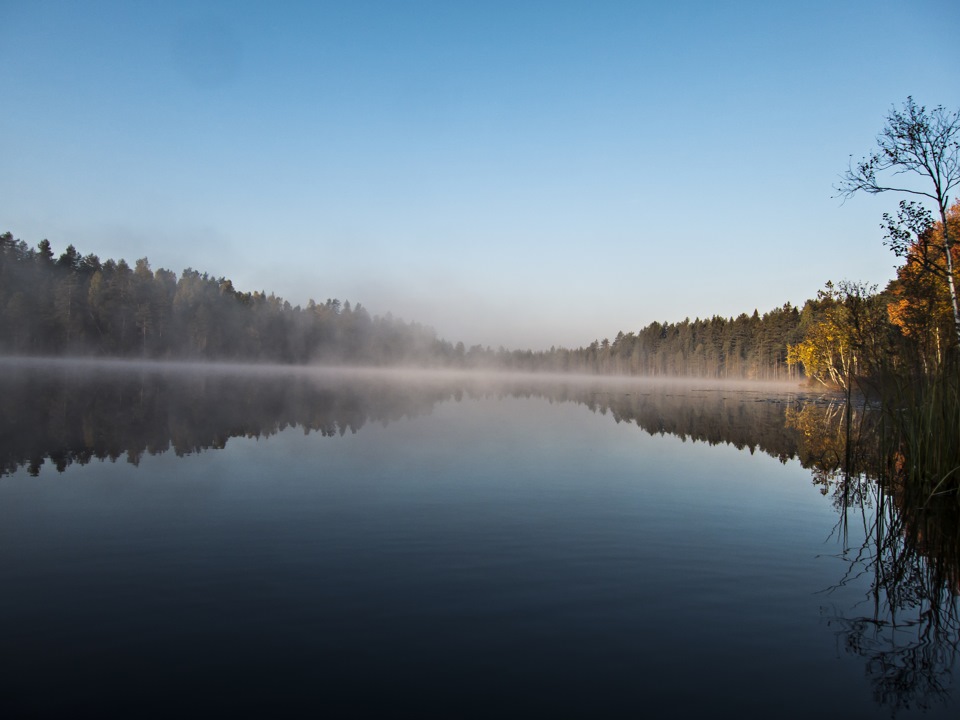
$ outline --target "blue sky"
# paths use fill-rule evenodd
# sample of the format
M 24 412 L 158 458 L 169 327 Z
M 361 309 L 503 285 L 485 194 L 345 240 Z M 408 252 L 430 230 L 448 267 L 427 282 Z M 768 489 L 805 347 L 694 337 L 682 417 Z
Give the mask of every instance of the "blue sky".
M 886 284 L 896 260 L 882 244 L 881 214 L 896 207 L 896 197 L 859 197 L 842 204 L 831 195 L 848 158 L 869 152 L 887 111 L 910 95 L 926 106 L 960 107 L 959 3 L 946 0 L 899 2 L 458 2 L 57 2 L 0 0 L 0 227 L 33 245 L 47 237 L 58 254 L 68 244 L 103 257 L 149 258 L 154 268 L 194 268 L 230 278 L 240 290 L 272 290 L 295 304 L 335 297 L 433 326 L 450 340 L 510 347 L 578 346 L 658 321 L 769 310 L 787 301 L 800 304 L 832 278 Z

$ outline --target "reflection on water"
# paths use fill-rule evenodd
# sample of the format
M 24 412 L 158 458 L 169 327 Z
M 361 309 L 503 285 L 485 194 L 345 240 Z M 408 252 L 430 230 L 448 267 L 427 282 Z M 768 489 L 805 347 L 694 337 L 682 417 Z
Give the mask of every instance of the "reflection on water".
M 32 366 L 8 363 L 0 379 L 0 430 L 6 440 L 0 452 L 0 473 L 10 473 L 23 465 L 35 476 L 47 458 L 61 471 L 71 464 L 125 457 L 135 465 L 143 455 L 173 451 L 179 455 L 224 447 L 230 437 L 268 437 L 290 426 L 328 436 L 356 433 L 368 423 L 386 423 L 431 412 L 438 403 L 490 396 L 541 397 L 553 402 L 579 403 L 618 422 L 633 422 L 650 434 L 669 434 L 684 439 L 758 450 L 785 461 L 805 454 L 804 434 L 783 422 L 797 408 L 825 417 L 836 412 L 837 400 L 795 390 L 789 393 L 756 386 L 634 382 L 625 386 L 600 379 L 549 377 L 537 378 L 377 372 L 368 373 L 318 369 L 258 368 L 221 366 L 75 365 L 36 362 Z
M 288 370 L 215 366 L 68 365 L 38 362 L 34 367 L 10 363 L 0 379 L 0 429 L 5 440 L 0 457 L 0 472 L 10 472 L 25 465 L 34 476 L 47 458 L 61 471 L 71 464 L 125 457 L 135 466 L 143 455 L 173 451 L 178 455 L 223 448 L 230 437 L 269 437 L 290 426 L 327 436 L 357 431 L 368 422 L 385 422 L 429 412 L 435 405 L 459 392 L 455 387 L 420 382 L 396 383 L 383 376 L 346 381 L 343 374 L 320 371 L 297 374 Z
M 835 500 L 842 513 L 837 532 L 847 534 L 850 523 L 857 523 L 861 544 L 844 545 L 843 558 L 850 564 L 835 588 L 860 575 L 870 579 L 870 592 L 860 605 L 828 618 L 845 650 L 864 658 L 877 702 L 896 710 L 914 707 L 928 708 L 949 699 L 960 641 L 960 618 L 958 612 L 957 504 L 929 503 L 922 508 L 905 503 L 902 495 L 893 494 L 877 482 L 846 477 L 834 486 Z
M 177 456 L 225 447 L 230 438 L 263 438 L 291 427 L 333 438 L 408 418 L 428 416 L 447 404 L 482 398 L 531 398 L 586 407 L 619 423 L 634 424 L 643 432 L 764 453 L 784 463 L 794 459 L 811 472 L 814 483 L 836 508 L 835 545 L 844 570 L 821 589 L 824 622 L 835 634 L 843 653 L 862 658 L 877 702 L 893 711 L 948 707 L 960 638 L 957 597 L 960 590 L 960 527 L 956 497 L 916 497 L 899 481 L 897 452 L 883 446 L 880 414 L 863 405 L 846 406 L 840 398 L 794 389 L 692 383 L 664 385 L 635 381 L 624 384 L 601 379 L 489 377 L 376 373 L 258 368 L 65 365 L 61 363 L 18 364 L 4 361 L 0 366 L 0 475 L 22 472 L 37 476 L 47 460 L 60 470 L 96 459 L 125 459 L 136 466 L 146 456 L 173 451 Z M 859 603 L 836 601 L 852 586 L 867 588 Z
M 864 658 L 876 701 L 894 711 L 932 707 L 949 702 L 960 646 L 960 508 L 956 495 L 931 495 L 904 482 L 903 459 L 897 448 L 887 447 L 882 431 L 883 415 L 863 407 L 837 407 L 824 414 L 806 406 L 789 410 L 786 424 L 803 432 L 803 446 L 815 482 L 831 500 L 839 515 L 835 530 L 848 569 L 830 591 L 858 578 L 869 578 L 871 589 L 859 606 L 827 616 L 844 650 Z

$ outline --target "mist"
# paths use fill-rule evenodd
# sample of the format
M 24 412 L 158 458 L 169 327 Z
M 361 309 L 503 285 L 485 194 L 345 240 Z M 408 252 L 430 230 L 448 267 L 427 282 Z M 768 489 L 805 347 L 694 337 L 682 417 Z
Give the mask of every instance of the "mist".
M 178 455 L 223 448 L 232 437 L 268 438 L 290 427 L 331 437 L 357 433 L 370 424 L 383 425 L 431 414 L 442 404 L 486 399 L 532 398 L 560 404 L 571 403 L 622 422 L 633 422 L 650 434 L 664 432 L 713 443 L 722 442 L 744 446 L 789 405 L 837 401 L 791 384 L 683 379 L 618 378 L 551 373 L 411 368 L 370 368 L 171 361 L 0 357 L 0 430 L 5 439 L 1 470 L 8 474 L 25 465 L 33 475 L 47 459 L 62 472 L 71 464 L 124 457 L 135 466 L 143 456 L 172 452 Z M 796 438 L 769 440 L 768 454 L 796 454 Z

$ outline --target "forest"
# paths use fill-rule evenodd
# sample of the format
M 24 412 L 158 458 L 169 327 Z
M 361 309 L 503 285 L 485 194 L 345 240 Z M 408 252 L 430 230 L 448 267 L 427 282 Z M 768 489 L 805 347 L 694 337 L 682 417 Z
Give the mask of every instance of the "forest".
M 875 379 L 881 363 L 909 373 L 930 374 L 942 366 L 955 344 L 949 292 L 943 277 L 925 271 L 944 262 L 934 247 L 942 225 L 933 221 L 908 244 L 896 279 L 880 292 L 856 282 L 827 283 L 824 290 L 798 308 L 789 303 L 761 314 L 756 310 L 736 316 L 653 323 L 575 348 L 554 347 L 544 351 L 470 346 L 440 338 L 432 328 L 387 316 L 372 316 L 361 304 L 331 299 L 294 306 L 273 293 L 237 290 L 231 280 L 187 268 L 179 276 L 164 268 L 153 270 L 147 260 L 104 260 L 68 245 L 58 256 L 47 239 L 32 247 L 9 232 L 0 235 L 0 353 L 11 355 L 71 355 L 134 358 L 234 360 L 255 362 L 396 365 L 726 379 L 793 380 L 805 378 L 833 388 Z M 960 202 L 947 210 L 953 237 L 960 229 Z
M 153 271 L 147 258 L 137 259 L 132 266 L 124 259 L 103 261 L 94 254 L 83 255 L 71 244 L 57 257 L 49 240 L 41 240 L 34 249 L 8 232 L 0 236 L 0 353 L 20 355 L 71 355 L 133 358 L 265 361 L 283 363 L 344 363 L 374 365 L 409 364 L 451 367 L 475 367 L 638 375 L 776 379 L 798 376 L 798 367 L 788 365 L 788 347 L 802 338 L 803 330 L 821 316 L 823 301 L 811 301 L 800 311 L 788 304 L 768 313 L 670 323 L 655 322 L 636 332 L 620 332 L 614 340 L 594 341 L 584 347 L 538 351 L 469 347 L 438 338 L 434 329 L 388 316 L 371 316 L 362 305 L 328 298 L 323 304 L 310 300 L 306 307 L 294 306 L 272 293 L 237 291 L 231 280 L 188 268 L 179 275 L 162 268 Z
M 361 305 L 329 299 L 321 304 L 311 300 L 305 308 L 294 305 L 271 293 L 237 291 L 230 280 L 187 268 L 179 275 L 162 268 L 153 271 L 147 258 L 137 259 L 132 268 L 124 259 L 102 261 L 94 254 L 83 255 L 71 244 L 57 257 L 49 241 L 41 240 L 35 249 L 8 233 L 0 235 L 0 353 L 39 356 L 77 355 L 128 358 L 198 359 L 290 363 L 433 364 L 453 355 L 455 348 L 437 339 L 434 330 L 390 316 L 372 317 Z
M 45 238 L 34 249 L 8 232 L 0 236 L 0 353 L 22 355 L 68 355 L 168 359 L 223 359 L 288 363 L 344 363 L 374 365 L 411 364 L 432 366 L 610 374 L 782 380 L 801 376 L 802 367 L 788 362 L 790 349 L 824 314 L 826 300 L 809 301 L 799 310 L 788 303 L 767 313 L 676 322 L 654 322 L 638 331 L 619 332 L 614 340 L 596 340 L 580 348 L 552 348 L 547 351 L 466 346 L 438 338 L 434 329 L 388 316 L 371 316 L 362 305 L 328 298 L 323 304 L 310 300 L 306 307 L 294 306 L 277 295 L 236 290 L 231 280 L 188 268 L 178 276 L 168 269 L 152 269 L 146 257 L 129 264 L 125 259 L 101 261 L 95 254 L 83 255 L 71 244 L 58 256 Z

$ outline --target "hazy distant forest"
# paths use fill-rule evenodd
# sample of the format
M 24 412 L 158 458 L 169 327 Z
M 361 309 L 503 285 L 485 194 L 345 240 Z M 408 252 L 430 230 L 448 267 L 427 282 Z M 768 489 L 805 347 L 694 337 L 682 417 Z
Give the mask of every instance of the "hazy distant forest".
M 623 330 L 612 339 L 596 340 L 578 348 L 553 348 L 543 351 L 466 346 L 437 337 L 433 329 L 387 316 L 371 316 L 362 305 L 330 299 L 296 307 L 272 293 L 239 291 L 230 280 L 186 268 L 179 276 L 167 269 L 153 270 L 145 257 L 130 266 L 124 259 L 101 261 L 95 254 L 83 255 L 71 244 L 58 257 L 47 239 L 33 248 L 8 232 L 0 236 L 0 353 L 22 355 L 87 355 L 133 358 L 208 359 L 289 363 L 346 363 L 380 366 L 398 364 L 459 368 L 492 368 L 608 374 L 775 380 L 806 377 L 841 388 L 881 357 L 909 371 L 929 372 L 941 365 L 953 344 L 954 328 L 946 282 L 923 269 L 930 262 L 924 241 L 943 231 L 935 222 L 910 245 L 897 278 L 881 291 L 851 283 L 831 284 L 800 308 L 787 304 L 767 312 L 650 324 L 637 331 Z M 960 231 L 960 203 L 950 208 L 948 224 Z

